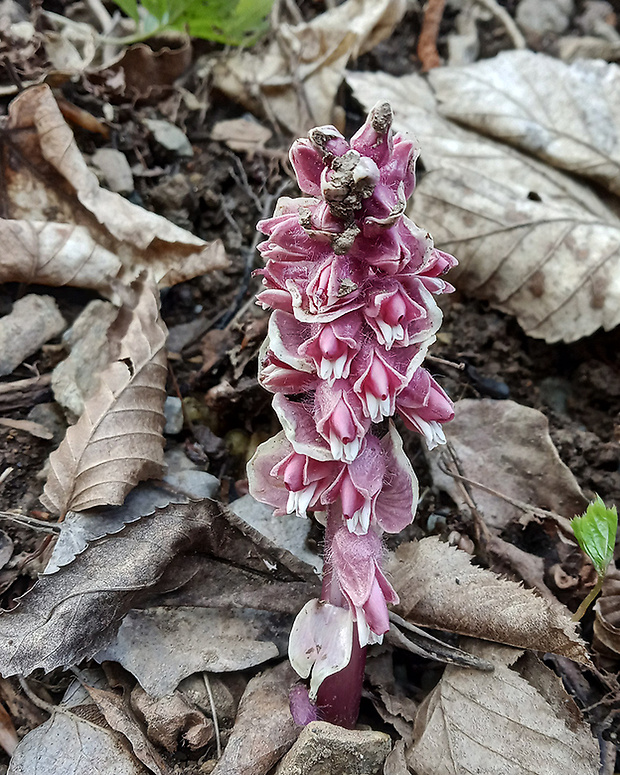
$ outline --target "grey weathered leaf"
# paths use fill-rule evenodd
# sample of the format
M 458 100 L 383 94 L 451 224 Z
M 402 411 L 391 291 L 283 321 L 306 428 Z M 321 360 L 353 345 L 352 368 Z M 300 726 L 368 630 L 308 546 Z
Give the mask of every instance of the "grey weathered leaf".
M 527 50 L 512 50 L 464 67 L 437 68 L 428 74 L 443 114 L 478 131 L 510 143 L 556 166 L 599 182 L 616 194 L 620 194 L 620 68 L 617 64 L 596 60 L 579 60 L 569 65 L 556 58 Z
M 421 157 L 426 172 L 416 188 L 410 214 L 420 226 L 430 231 L 438 246 L 455 254 L 460 262 L 449 278 L 464 292 L 487 299 L 497 308 L 516 316 L 527 334 L 553 342 L 561 340 L 569 342 L 588 335 L 601 326 L 608 331 L 620 322 L 620 219 L 584 185 L 513 148 L 461 128 L 438 113 L 435 98 L 426 81 L 416 74 L 397 78 L 381 73 L 349 73 L 348 80 L 357 98 L 369 109 L 378 99 L 392 101 L 396 110 L 395 128 L 409 131 L 420 141 Z
M 146 775 L 147 771 L 122 743 L 116 734 L 79 717 L 65 712 L 57 712 L 44 723 L 27 734 L 17 747 L 11 761 L 7 775 L 91 775 Z
M 296 726 L 292 718 L 289 706 L 289 692 L 298 678 L 288 662 L 284 662 L 255 677 L 249 682 L 242 697 L 234 727 L 222 757 L 213 771 L 213 775 L 266 775 L 293 743 L 299 734 L 300 728 Z
M 99 661 L 116 661 L 135 676 L 148 694 L 157 699 L 171 694 L 183 679 L 196 672 L 215 672 L 236 671 L 255 666 L 286 653 L 286 641 L 293 618 L 254 609 L 231 610 L 223 608 L 189 607 L 152 607 L 145 610 L 131 610 L 123 621 L 114 641 L 94 657 Z
M 278 549 L 211 500 L 186 504 L 173 504 L 127 525 L 116 535 L 96 540 L 69 565 L 50 575 L 42 576 L 15 609 L 0 614 L 0 674 L 6 676 L 18 673 L 28 674 L 38 667 L 49 671 L 59 666 L 72 665 L 92 656 L 112 640 L 124 615 L 132 608 L 148 603 L 151 598 L 165 591 L 181 587 L 197 570 L 191 558 L 204 557 L 207 565 L 237 566 L 262 579 L 267 587 L 272 579 L 277 582 L 304 582 L 313 580 L 313 573 L 289 554 Z M 208 605 L 208 591 L 203 591 L 203 605 Z
M 426 699 L 417 714 L 414 729 L 415 744 L 407 751 L 407 763 L 420 775 L 461 775 L 467 773 L 482 775 L 524 775 L 564 775 L 569 772 L 584 775 L 596 775 L 599 771 L 599 747 L 573 701 L 562 688 L 560 679 L 535 658 L 528 660 L 521 670 L 515 664 L 522 652 L 503 647 L 479 644 L 479 655 L 495 664 L 493 673 L 476 674 L 448 666 L 439 684 Z
M 120 505 L 129 491 L 142 479 L 158 477 L 163 472 L 164 420 L 163 408 L 166 394 L 167 360 L 165 345 L 167 331 L 159 312 L 159 296 L 153 283 L 142 279 L 132 284 L 132 297 L 123 306 L 107 334 L 112 346 L 117 352 L 116 357 L 102 374 L 99 387 L 84 404 L 84 411 L 77 423 L 69 428 L 60 446 L 50 457 L 50 471 L 41 502 L 49 509 L 64 516 L 68 510 L 79 511 L 101 505 Z

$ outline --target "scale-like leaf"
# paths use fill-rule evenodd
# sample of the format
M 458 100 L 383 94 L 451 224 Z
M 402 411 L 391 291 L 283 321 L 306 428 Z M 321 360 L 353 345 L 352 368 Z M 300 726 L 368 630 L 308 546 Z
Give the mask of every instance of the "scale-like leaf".
M 167 372 L 167 359 L 165 347 L 167 331 L 159 313 L 158 292 L 151 282 L 140 280 L 132 285 L 132 298 L 121 309 L 108 334 L 112 348 L 117 347 L 118 355 L 102 374 L 99 389 L 85 402 L 84 411 L 77 423 L 69 428 L 60 446 L 50 457 L 50 472 L 41 501 L 49 509 L 64 516 L 68 510 L 79 511 L 100 505 L 120 505 L 129 491 L 141 480 L 160 476 L 163 470 L 163 429 L 165 422 L 163 410 Z

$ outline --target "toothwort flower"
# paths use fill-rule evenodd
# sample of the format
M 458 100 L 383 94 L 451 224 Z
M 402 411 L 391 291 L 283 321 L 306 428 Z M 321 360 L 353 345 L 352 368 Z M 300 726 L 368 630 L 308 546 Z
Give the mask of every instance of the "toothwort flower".
M 399 599 L 382 570 L 382 534 L 400 532 L 414 517 L 418 494 L 417 481 L 392 420 L 381 439 L 373 426 L 399 412 L 407 426 L 423 435 L 429 448 L 445 441 L 441 425 L 453 417 L 453 404 L 422 364 L 443 318 L 433 296 L 453 290 L 440 276 L 456 263 L 453 257 L 434 248 L 432 238 L 405 215 L 405 205 L 415 186 L 414 165 L 419 152 L 410 138 L 392 133 L 392 112 L 388 103 L 377 104 L 350 143 L 332 126 L 318 127 L 292 145 L 290 156 L 304 198 L 280 198 L 274 216 L 257 224 L 267 239 L 258 247 L 267 264 L 260 271 L 265 289 L 257 296 L 258 304 L 274 310 L 259 361 L 259 381 L 275 395 L 273 405 L 284 431 L 260 446 L 248 466 L 249 489 L 255 498 L 274 507 L 277 514 L 314 512 L 326 526 L 324 575 L 321 599 L 308 602 L 296 619 L 289 642 L 290 663 L 308 684 L 295 687 L 290 704 L 298 724 L 318 718 L 351 727 L 357 719 L 367 644 L 380 643 L 389 626 L 388 606 Z

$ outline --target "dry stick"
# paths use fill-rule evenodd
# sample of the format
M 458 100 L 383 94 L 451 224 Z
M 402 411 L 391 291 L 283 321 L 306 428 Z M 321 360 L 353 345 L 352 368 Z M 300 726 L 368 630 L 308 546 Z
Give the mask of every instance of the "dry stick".
M 516 49 L 525 49 L 527 46 L 525 39 L 515 22 L 506 9 L 498 4 L 495 0 L 475 0 L 481 5 L 491 12 L 505 28 L 506 32 L 511 39 Z
M 54 534 L 59 534 L 61 530 L 60 526 L 55 523 L 51 523 L 25 515 L 8 512 L 0 512 L 0 520 L 10 521 L 32 529 Z
M 434 68 L 439 67 L 442 63 L 437 50 L 437 40 L 445 6 L 445 0 L 428 0 L 425 8 L 422 26 L 418 41 L 417 51 L 417 55 L 422 65 L 423 72 Z
M 222 754 L 220 733 L 215 702 L 207 672 L 203 670 L 203 679 L 208 696 L 211 709 L 213 723 L 216 740 L 216 745 L 217 759 L 219 760 Z

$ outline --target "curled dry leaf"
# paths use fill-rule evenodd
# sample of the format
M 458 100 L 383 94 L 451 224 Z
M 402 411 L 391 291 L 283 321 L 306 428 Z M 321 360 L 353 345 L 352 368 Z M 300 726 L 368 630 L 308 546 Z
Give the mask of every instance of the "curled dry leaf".
M 480 643 L 479 655 L 493 662 L 496 669 L 491 673 L 475 674 L 448 666 L 440 682 L 426 699 L 417 714 L 414 729 L 415 744 L 407 751 L 407 763 L 420 775 L 456 775 L 462 773 L 521 775 L 525 772 L 535 775 L 564 775 L 568 772 L 584 775 L 596 775 L 599 771 L 599 747 L 572 700 L 563 689 L 560 680 L 535 657 L 527 657 L 523 665 L 515 664 L 521 655 L 521 651 Z
M 447 428 L 447 436 L 458 467 L 455 472 L 517 501 L 570 518 L 584 511 L 588 503 L 570 469 L 562 462 L 549 434 L 548 421 L 541 412 L 512 401 L 462 399 L 455 403 L 455 418 Z M 524 511 L 511 503 L 474 486 L 467 486 L 467 491 L 477 510 L 491 530 L 497 535 L 511 522 L 517 522 L 524 517 Z M 443 471 L 441 466 L 454 469 L 451 459 L 443 448 L 428 453 L 434 484 L 447 492 L 457 505 L 460 511 L 470 515 L 471 510 L 458 480 Z M 493 438 L 493 445 L 489 446 L 489 438 Z
M 0 237 L 6 249 L 0 269 L 0 282 L 14 281 L 52 285 L 71 285 L 95 289 L 104 294 L 111 294 L 111 279 L 116 278 L 128 284 L 145 268 L 161 286 L 171 285 L 228 265 L 221 241 L 207 243 L 163 218 L 129 202 L 118 194 L 101 188 L 94 173 L 89 170 L 48 86 L 40 85 L 25 91 L 10 104 L 7 128 L 2 135 L 2 171 L 5 182 L 5 210 L 9 219 L 0 219 Z
M 174 504 L 128 524 L 111 539 L 107 536 L 94 541 L 68 565 L 49 575 L 43 575 L 13 610 L 0 613 L 0 675 L 30 674 L 37 666 L 48 672 L 59 666 L 74 665 L 92 656 L 111 642 L 123 617 L 130 609 L 147 605 L 152 597 L 172 589 L 177 590 L 200 569 L 214 565 L 225 567 L 234 565 L 257 577 L 269 588 L 270 581 L 299 583 L 313 579 L 311 569 L 306 577 L 303 565 L 289 554 L 278 549 L 212 501 L 207 500 L 186 504 Z M 203 590 L 202 605 L 209 605 L 208 591 Z M 272 591 L 272 606 L 275 610 L 279 602 Z M 315 592 L 311 583 L 306 592 L 306 599 Z M 195 566 L 193 559 L 204 559 L 203 565 Z M 281 587 L 276 587 L 280 596 L 286 594 Z
M 87 761 L 89 775 L 146 775 L 147 771 L 125 746 L 114 732 L 96 725 L 71 713 L 57 712 L 43 724 L 27 734 L 17 747 L 11 761 L 7 775 L 42 775 L 47 772 L 56 775 L 74 775 L 85 772 L 84 766 Z
M 552 342 L 577 340 L 602 327 L 609 331 L 620 322 L 620 220 L 588 187 L 513 148 L 460 127 L 439 114 L 434 96 L 426 80 L 414 74 L 398 78 L 382 73 L 348 73 L 348 80 L 357 99 L 369 110 L 379 98 L 397 105 L 395 128 L 409 131 L 420 140 L 421 156 L 426 172 L 416 188 L 410 215 L 422 227 L 432 232 L 437 245 L 459 256 L 459 267 L 452 270 L 450 279 L 464 292 L 488 300 L 495 307 L 515 316 L 527 334 Z
M 482 133 L 497 137 L 541 158 L 553 165 L 599 182 L 616 194 L 620 194 L 620 66 L 603 61 L 581 60 L 569 65 L 554 57 L 526 50 L 503 52 L 491 59 L 486 59 L 464 67 L 438 69 L 429 76 L 443 114 Z
M 239 50 L 222 59 L 214 69 L 214 82 L 216 87 L 258 114 L 267 113 L 267 117 L 281 123 L 294 134 L 302 135 L 312 126 L 332 123 L 335 98 L 342 82 L 348 61 L 369 50 L 389 36 L 404 14 L 406 6 L 405 0 L 349 0 L 317 16 L 311 21 L 292 26 L 284 23 L 277 27 L 275 39 L 264 52 Z
M 169 770 L 158 751 L 147 737 L 136 719 L 128 701 L 111 691 L 85 685 L 88 693 L 103 715 L 110 727 L 124 736 L 128 741 L 135 756 L 155 775 L 168 775 Z
M 120 505 L 129 491 L 141 480 L 160 476 L 163 470 L 163 429 L 165 421 L 163 410 L 167 372 L 167 358 L 165 348 L 167 330 L 160 316 L 158 291 L 150 281 L 138 280 L 131 287 L 131 296 L 108 331 L 108 336 L 112 350 L 117 352 L 116 358 L 102 373 L 99 387 L 85 403 L 83 414 L 75 425 L 70 427 L 60 446 L 50 457 L 50 472 L 41 500 L 46 508 L 63 515 L 69 510 L 78 511 L 100 505 Z
M 298 737 L 300 730 L 295 724 L 291 715 L 289 705 L 289 693 L 298 677 L 288 662 L 284 662 L 251 679 L 242 697 L 232 733 L 222 756 L 214 770 L 212 775 L 266 775 Z
M 432 537 L 418 542 L 402 544 L 397 550 L 391 563 L 392 582 L 400 598 L 400 604 L 396 608 L 397 613 L 417 625 L 439 629 L 528 649 L 557 653 L 584 664 L 590 663 L 585 645 L 577 634 L 576 625 L 563 605 L 542 598 L 512 581 L 500 578 L 489 571 L 472 565 L 468 554 L 441 542 L 438 538 Z
M 620 573 L 613 565 L 606 575 L 601 594 L 595 605 L 594 639 L 594 647 L 603 652 L 609 651 L 614 655 L 620 656 Z

